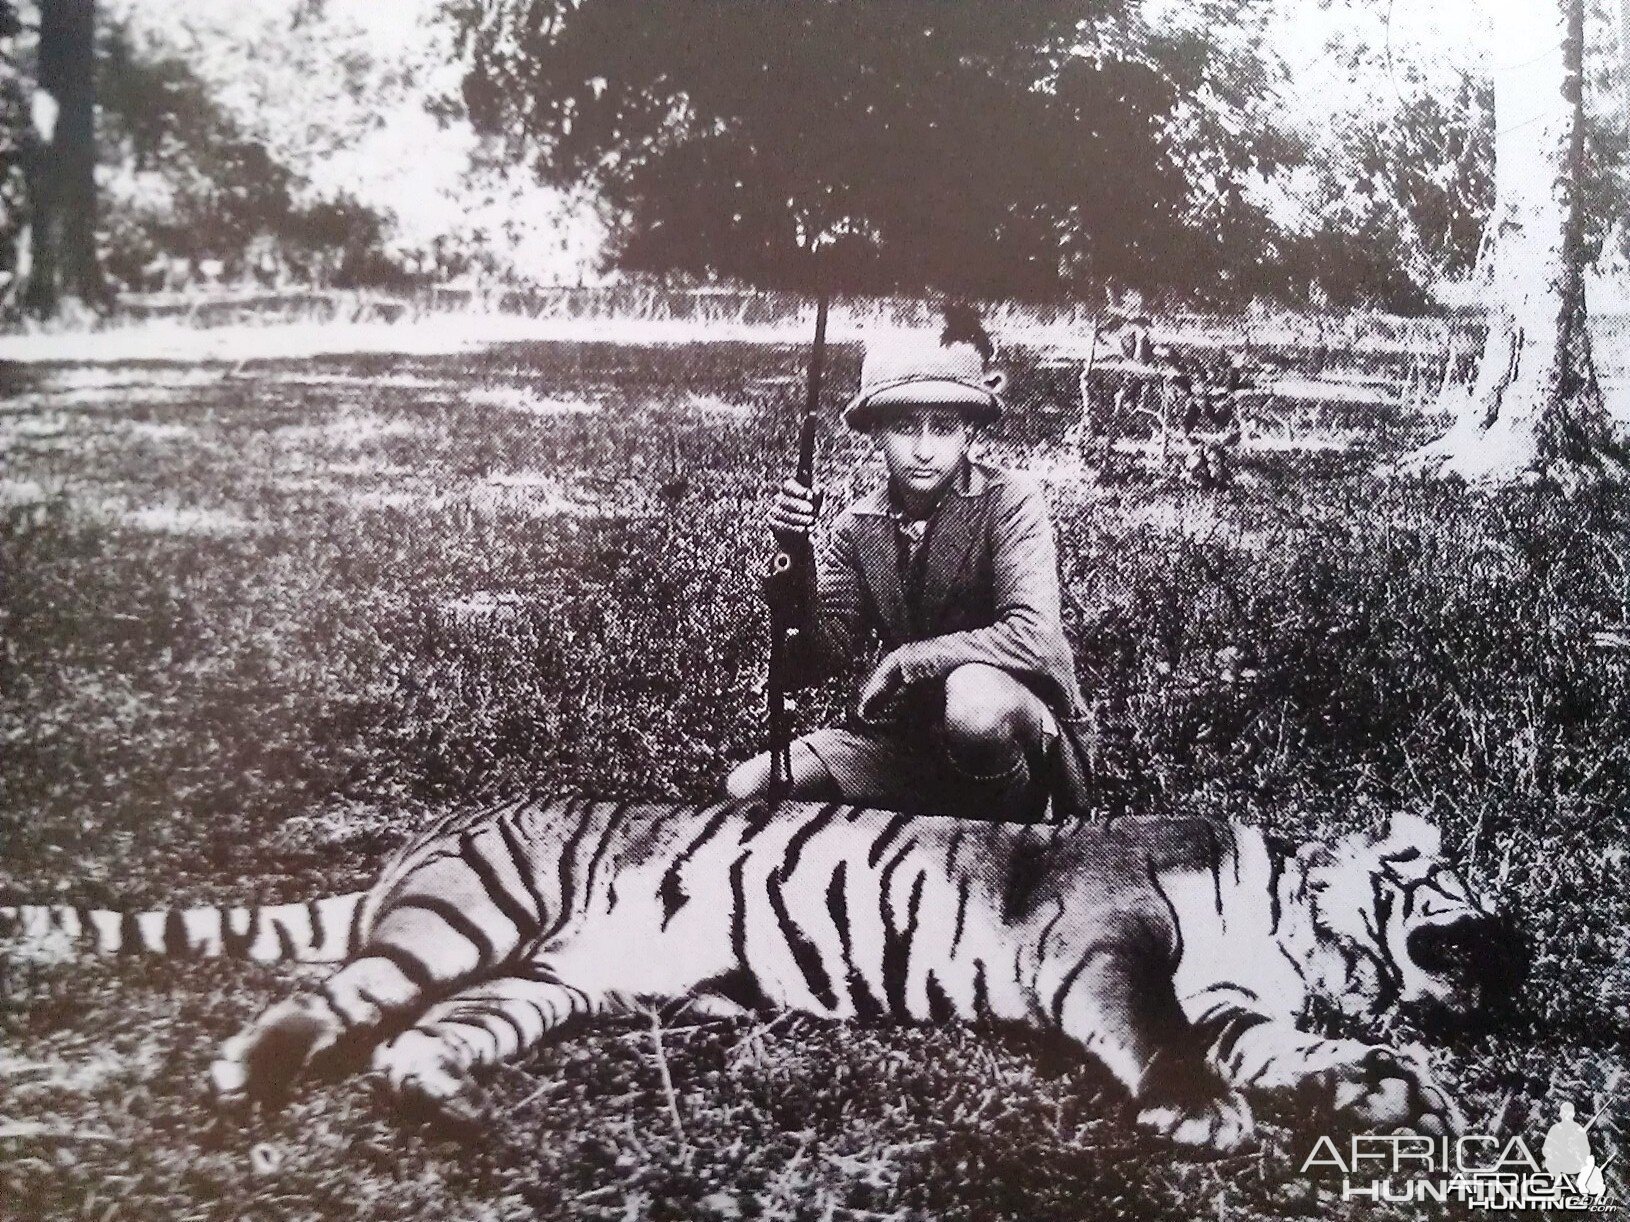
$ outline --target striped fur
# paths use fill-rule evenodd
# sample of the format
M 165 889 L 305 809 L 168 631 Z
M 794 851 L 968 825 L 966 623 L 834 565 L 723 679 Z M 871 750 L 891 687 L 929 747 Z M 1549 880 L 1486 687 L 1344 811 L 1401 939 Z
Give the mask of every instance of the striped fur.
M 360 945 L 360 912 L 367 893 L 358 892 L 295 903 L 249 907 L 206 907 L 139 913 L 120 912 L 65 905 L 0 907 L 0 931 L 26 943 L 65 942 L 83 953 L 143 953 L 182 957 L 233 957 L 259 961 L 342 962 Z
M 224 1045 L 211 1075 L 226 1104 L 280 1098 L 307 1065 L 350 1047 L 372 1047 L 372 1065 L 400 1096 L 454 1122 L 479 1114 L 469 1071 L 512 1056 L 570 1021 L 678 999 L 709 1008 L 788 1008 L 836 1018 L 1019 1023 L 1060 1030 L 1114 1072 L 1137 1102 L 1140 1121 L 1186 1145 L 1235 1149 L 1252 1131 L 1248 1093 L 1317 1086 L 1362 1121 L 1445 1133 L 1457 1125 L 1456 1109 L 1412 1053 L 1307 1034 L 1297 1026 L 1318 1002 L 1369 1015 L 1410 1003 L 1468 1012 L 1492 982 L 1494 918 L 1440 857 L 1436 831 L 1419 819 L 1397 818 L 1385 833 L 1284 846 L 1245 826 L 1195 819 L 1131 819 L 1065 828 L 977 823 L 838 806 L 749 803 L 647 807 L 568 800 L 526 800 L 450 816 L 399 855 L 368 894 L 258 909 L 134 915 L 0 908 L 27 936 L 59 928 L 96 948 L 344 961 L 324 985 L 273 1007 Z

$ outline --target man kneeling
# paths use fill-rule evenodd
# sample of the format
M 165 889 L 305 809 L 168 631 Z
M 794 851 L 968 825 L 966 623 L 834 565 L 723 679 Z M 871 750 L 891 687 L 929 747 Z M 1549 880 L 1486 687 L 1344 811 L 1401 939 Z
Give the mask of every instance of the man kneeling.
M 1024 821 L 1085 813 L 1083 701 L 1060 619 L 1059 577 L 1053 531 L 1041 489 L 1028 478 L 973 461 L 968 454 L 976 430 L 1000 418 L 1003 376 L 989 369 L 990 340 L 977 326 L 967 335 L 906 334 L 867 344 L 860 391 L 844 411 L 845 423 L 871 437 L 885 459 L 887 482 L 843 511 L 817 550 L 815 620 L 799 637 L 798 677 L 805 685 L 850 666 L 875 635 L 884 652 L 862 685 L 850 727 L 820 729 L 791 744 L 791 797 L 840 800 L 898 810 Z M 779 489 L 769 516 L 770 528 L 782 539 L 811 532 L 816 520 L 816 490 L 790 479 Z M 768 790 L 772 769 L 767 753 L 736 766 L 725 783 L 731 796 L 752 797 Z

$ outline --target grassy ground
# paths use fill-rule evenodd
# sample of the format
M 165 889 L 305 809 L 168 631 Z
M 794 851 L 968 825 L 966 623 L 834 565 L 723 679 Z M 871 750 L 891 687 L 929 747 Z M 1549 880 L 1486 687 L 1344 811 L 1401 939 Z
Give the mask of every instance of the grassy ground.
M 542 785 L 621 796 L 706 796 L 729 763 L 759 746 L 763 640 L 754 594 L 763 489 L 787 467 L 802 354 L 789 346 L 516 344 L 452 356 L 377 356 L 208 364 L 3 367 L 4 654 L 0 661 L 0 898 L 131 904 L 302 897 L 366 883 L 386 853 L 444 804 Z M 1067 620 L 1096 709 L 1105 807 L 1210 810 L 1315 835 L 1401 806 L 1431 813 L 1530 932 L 1538 956 L 1515 1027 L 1434 1053 L 1473 1116 L 1537 1138 L 1565 1098 L 1589 1114 L 1614 1091 L 1630 1021 L 1625 865 L 1630 655 L 1610 643 L 1630 618 L 1627 511 L 1610 497 L 1561 509 L 1537 492 L 1490 499 L 1374 478 L 1375 466 L 1434 427 L 1406 413 L 1327 416 L 1308 446 L 1245 455 L 1234 487 L 1204 494 L 1125 454 L 1084 470 L 1066 437 L 1072 409 L 1023 361 L 1014 388 L 1029 407 L 986 448 L 1049 479 L 1068 591 Z M 1020 1036 L 662 1019 L 677 1108 L 666 1104 L 652 1031 L 638 1023 L 567 1039 L 493 1078 L 493 1136 L 472 1150 L 376 1116 L 363 1083 L 313 1087 L 284 1115 L 247 1131 L 216 1124 L 202 1105 L 201 1078 L 216 1042 L 293 984 L 294 973 L 233 964 L 105 962 L 0 965 L 0 1217 L 1298 1218 L 1340 1212 L 1297 1176 L 1298 1117 L 1272 1117 L 1259 1153 L 1189 1164 L 1133 1133 L 1113 1088 L 1067 1056 Z M 867 477 L 854 440 L 827 433 L 820 463 L 835 506 Z M 831 384 L 853 384 L 856 352 L 842 346 Z M 837 715 L 841 691 L 803 710 L 808 722 Z M 1618 1149 L 1613 1107 L 1598 1131 Z

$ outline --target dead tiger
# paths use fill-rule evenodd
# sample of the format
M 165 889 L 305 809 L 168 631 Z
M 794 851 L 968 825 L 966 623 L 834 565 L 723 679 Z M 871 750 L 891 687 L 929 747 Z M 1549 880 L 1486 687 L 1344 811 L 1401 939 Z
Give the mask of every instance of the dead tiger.
M 1370 1018 L 1402 1005 L 1466 1014 L 1512 983 L 1512 960 L 1499 921 L 1441 856 L 1438 831 L 1419 817 L 1395 816 L 1384 830 L 1293 846 L 1241 825 L 1194 818 L 1132 818 L 1062 827 L 978 823 L 833 805 L 742 803 L 666 807 L 530 798 L 448 817 L 401 852 L 370 891 L 300 904 L 128 914 L 49 907 L 0 908 L 0 921 L 28 936 L 75 935 L 95 949 L 344 962 L 320 987 L 273 1006 L 223 1045 L 210 1075 L 223 1105 L 280 1100 L 311 1063 L 372 1046 L 372 1065 L 402 1102 L 466 1123 L 480 1111 L 471 1070 L 512 1057 L 569 1022 L 675 999 L 710 1008 L 787 1008 L 835 1018 L 1018 1023 L 1060 1031 L 1110 1070 L 1134 1098 L 1140 1123 L 1186 1146 L 1232 1151 L 1252 1134 L 1251 1095 L 1310 1089 L 1360 1124 L 1441 1134 L 1460 1128 L 1459 1110 L 1412 1051 L 1306 1033 L 1297 1026 L 1318 1003 Z

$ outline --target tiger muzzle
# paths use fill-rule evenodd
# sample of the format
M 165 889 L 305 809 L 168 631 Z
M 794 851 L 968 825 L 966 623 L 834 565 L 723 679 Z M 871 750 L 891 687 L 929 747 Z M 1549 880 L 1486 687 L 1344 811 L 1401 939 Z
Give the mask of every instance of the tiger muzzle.
M 1406 951 L 1413 964 L 1433 978 L 1439 987 L 1419 1005 L 1424 1013 L 1437 1021 L 1460 1025 L 1481 1025 L 1496 1015 L 1509 1014 L 1526 972 L 1527 956 L 1524 941 L 1511 920 L 1504 916 L 1477 912 L 1450 921 L 1417 927 L 1407 935 Z

